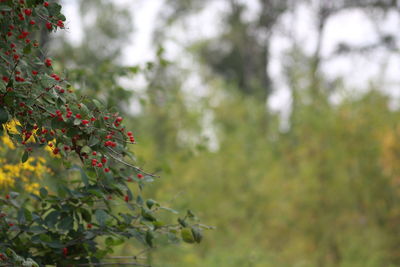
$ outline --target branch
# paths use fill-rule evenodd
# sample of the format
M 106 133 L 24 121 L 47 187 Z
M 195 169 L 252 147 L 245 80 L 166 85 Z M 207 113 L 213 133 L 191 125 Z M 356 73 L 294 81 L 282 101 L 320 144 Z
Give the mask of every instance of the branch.
M 116 157 L 112 154 L 109 154 L 113 159 L 121 163 L 138 171 L 146 175 L 159 178 L 160 176 L 153 174 L 145 172 L 144 170 L 136 166 L 130 164 Z M 110 148 L 109 147 L 110 152 L 111 150 L 112 152 L 117 154 L 117 152 Z
M 117 266 L 125 265 L 129 265 L 145 267 L 151 267 L 151 265 L 146 265 L 134 262 L 130 262 L 132 263 L 96 263 L 80 264 L 75 265 L 78 266 L 98 266 L 115 265 L 119 265 Z

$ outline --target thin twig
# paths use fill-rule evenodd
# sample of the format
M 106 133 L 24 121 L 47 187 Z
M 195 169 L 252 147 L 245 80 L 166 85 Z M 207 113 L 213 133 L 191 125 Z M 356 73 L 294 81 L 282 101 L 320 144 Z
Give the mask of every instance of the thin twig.
M 113 159 L 121 163 L 138 171 L 146 175 L 159 178 L 160 176 L 153 174 L 145 172 L 144 170 L 136 166 L 130 164 L 116 157 L 112 154 L 109 154 Z M 117 153 L 117 152 L 113 150 L 110 147 L 109 150 L 115 153 Z
M 96 263 L 80 264 L 75 265 L 78 266 L 97 266 L 114 265 L 119 265 L 117 266 L 124 265 L 129 265 L 145 267 L 151 267 L 150 265 L 146 265 L 134 262 L 130 262 L 132 263 Z

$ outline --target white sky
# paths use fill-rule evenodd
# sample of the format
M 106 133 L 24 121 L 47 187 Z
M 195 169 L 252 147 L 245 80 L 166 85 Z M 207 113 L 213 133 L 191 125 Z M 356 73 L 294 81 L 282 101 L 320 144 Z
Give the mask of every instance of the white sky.
M 324 71 L 330 78 L 343 77 L 347 88 L 367 88 L 371 81 L 380 78 L 379 83 L 383 91 L 400 98 L 400 77 L 399 73 L 400 61 L 399 55 L 389 54 L 382 51 L 360 56 L 342 56 L 326 62 L 322 65 Z M 152 33 L 160 8 L 165 0 L 115 0 L 116 2 L 127 4 L 132 11 L 135 23 L 135 30 L 132 36 L 132 42 L 126 46 L 124 53 L 124 64 L 135 64 L 144 62 L 153 58 L 154 53 L 151 46 Z M 181 62 L 187 67 L 194 66 L 192 59 L 189 55 L 182 56 L 184 52 L 183 46 L 193 40 L 212 36 L 218 32 L 220 20 L 219 12 L 224 8 L 220 1 L 214 1 L 212 6 L 197 16 L 173 29 L 173 41 L 166 42 L 166 57 Z M 338 43 L 343 41 L 354 45 L 374 42 L 377 38 L 374 27 L 362 12 L 354 10 L 348 10 L 330 19 L 326 27 L 325 35 L 322 52 L 323 57 L 328 57 L 332 52 Z M 286 107 L 290 106 L 290 92 L 287 86 L 282 70 L 282 55 L 290 46 L 291 42 L 285 35 L 275 35 L 271 50 L 272 60 L 270 68 L 271 74 L 274 79 L 276 90 L 269 101 L 270 108 L 288 114 Z M 284 28 L 290 31 L 306 52 L 313 53 L 316 42 L 316 35 L 312 12 L 310 8 L 304 6 L 297 9 L 294 16 L 290 15 L 283 17 L 281 22 Z M 68 20 L 69 38 L 78 42 L 82 34 L 77 16 L 76 0 L 68 0 L 64 5 L 64 12 Z M 378 25 L 384 32 L 397 33 L 400 25 L 399 15 L 393 13 L 384 21 L 378 21 Z M 252 15 L 258 8 L 256 0 L 243 0 L 250 5 L 248 16 Z M 197 88 L 203 87 L 201 79 L 192 78 L 191 86 L 194 93 L 198 92 Z M 334 100 L 340 100 L 339 94 Z

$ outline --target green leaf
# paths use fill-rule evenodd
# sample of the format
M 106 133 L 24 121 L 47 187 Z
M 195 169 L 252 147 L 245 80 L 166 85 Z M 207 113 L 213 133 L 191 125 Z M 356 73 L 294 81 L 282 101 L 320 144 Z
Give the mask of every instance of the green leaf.
M 90 147 L 88 146 L 84 146 L 83 148 L 82 146 L 81 152 L 88 154 L 92 151 Z
M 61 248 L 65 247 L 65 245 L 57 241 L 51 241 L 53 242 L 48 242 L 46 243 L 49 247 L 54 248 Z
M 73 227 L 73 217 L 71 216 L 66 216 L 66 217 L 62 219 L 60 223 L 58 224 L 58 228 L 64 230 L 71 230 Z
M 85 186 L 87 187 L 89 184 L 89 179 L 84 170 L 82 168 L 80 171 L 81 175 L 81 179 Z
M 25 208 L 21 208 L 18 210 L 17 219 L 18 223 L 21 224 L 25 224 L 26 222 L 25 211 L 26 209 Z
M 46 188 L 42 187 L 41 189 L 40 187 L 40 195 L 42 199 L 44 199 L 48 196 L 48 192 Z
M 103 106 L 98 100 L 94 99 L 92 100 L 95 105 L 99 110 L 103 109 Z
M 104 210 L 100 209 L 98 209 L 97 211 L 96 209 L 95 215 L 97 222 L 102 226 L 104 226 L 109 216 Z
M 9 118 L 9 114 L 8 113 L 5 109 L 4 107 L 0 107 L 0 124 L 6 123 L 7 122 Z
M 183 227 L 187 227 L 188 225 L 188 223 L 184 220 L 180 218 L 178 218 L 178 223 Z
M 159 209 L 165 210 L 175 214 L 179 214 L 179 212 L 178 211 L 171 208 L 165 207 L 159 207 Z
M 100 138 L 99 140 L 95 135 L 91 135 L 91 136 L 88 143 L 89 146 L 92 147 L 96 145 L 100 142 Z
M 195 241 L 195 239 L 192 232 L 190 228 L 183 228 L 181 231 L 181 236 L 183 241 L 187 243 L 194 243 Z
M 157 202 L 156 201 L 152 199 L 148 199 L 146 202 L 147 207 L 150 209 L 151 209 L 153 205 L 157 204 Z
M 191 227 L 191 229 L 194 239 L 197 243 L 200 243 L 202 239 L 203 238 L 202 231 L 200 228 L 196 227 Z
M 47 232 L 47 231 L 44 227 L 40 226 L 32 226 L 29 230 L 29 232 L 37 234 L 41 234 Z
M 30 54 L 32 49 L 32 47 L 29 43 L 28 45 L 24 47 L 23 52 L 25 54 Z
M 28 160 L 29 157 L 29 153 L 26 151 L 25 151 L 21 159 L 21 162 L 24 163 Z
M 54 227 L 58 220 L 58 218 L 60 214 L 60 212 L 58 211 L 54 211 L 50 212 L 45 218 L 45 221 L 46 225 L 50 228 L 54 228 Z
M 153 242 L 154 236 L 152 232 L 151 231 L 147 231 L 145 236 L 145 240 L 147 244 L 151 247 L 153 247 Z
M 1 6 L 0 4 L 0 11 L 6 11 L 7 12 L 12 10 L 12 8 L 10 6 L 2 4 Z
M 91 215 L 89 211 L 85 209 L 81 208 L 80 210 L 83 220 L 85 220 L 87 222 L 91 222 Z
M 146 208 L 142 207 L 142 209 L 141 214 L 143 218 L 149 221 L 156 221 L 156 218 L 155 218 L 150 210 Z

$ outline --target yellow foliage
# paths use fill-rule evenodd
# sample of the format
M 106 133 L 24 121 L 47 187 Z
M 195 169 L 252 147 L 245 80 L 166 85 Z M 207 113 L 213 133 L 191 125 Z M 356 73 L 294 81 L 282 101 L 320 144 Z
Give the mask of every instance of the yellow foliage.
M 10 163 L 4 158 L 0 159 L 0 188 L 13 188 L 19 185 L 27 192 L 37 193 L 40 186 L 38 182 L 34 182 L 35 179 L 42 179 L 43 175 L 51 172 L 50 169 L 45 166 L 46 162 L 44 158 L 40 157 L 35 158 L 31 157 L 24 163 L 20 163 L 14 164 Z M 7 150 L 13 150 L 16 148 L 15 145 L 7 134 L 4 134 L 0 139 L 1 139 L 3 146 L 0 146 L 0 152 L 7 152 Z M 12 134 L 17 134 L 19 133 L 16 127 L 21 124 L 17 121 L 9 121 L 4 127 L 6 131 Z M 33 135 L 27 142 L 34 142 L 34 138 Z
M 42 179 L 43 175 L 52 172 L 45 165 L 45 159 L 41 157 L 36 158 L 30 158 L 24 163 L 15 164 L 11 164 L 7 163 L 4 159 L 0 159 L 0 165 L 1 163 L 0 172 L 0 187 L 5 188 L 11 188 L 15 186 L 16 182 L 20 182 L 23 186 L 26 191 L 31 192 L 38 192 L 39 184 L 35 182 L 32 182 L 33 178 Z
M 6 146 L 6 147 L 0 147 L 0 151 L 4 151 L 6 148 L 7 147 L 7 148 L 11 149 L 15 149 L 15 145 L 14 144 L 11 140 L 8 135 L 3 135 L 1 138 L 2 143 Z

